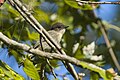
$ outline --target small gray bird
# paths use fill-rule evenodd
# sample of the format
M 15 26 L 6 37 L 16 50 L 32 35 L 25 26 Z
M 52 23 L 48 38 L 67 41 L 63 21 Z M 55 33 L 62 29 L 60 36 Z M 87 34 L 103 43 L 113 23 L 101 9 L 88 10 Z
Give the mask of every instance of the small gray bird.
M 66 29 L 68 26 L 62 25 L 64 24 L 57 22 L 59 23 L 56 23 L 52 25 L 50 30 L 48 32 L 54 40 L 55 42 L 56 40 L 56 44 L 57 42 L 60 46 L 60 42 L 64 33 L 65 33 Z M 33 48 L 45 51 L 48 52 L 46 51 L 51 52 L 52 49 L 43 38 L 44 37 L 41 37 L 39 42 L 38 40 L 37 42 Z M 64 65 L 68 66 L 66 67 L 69 72 L 74 76 L 72 77 L 76 77 L 74 78 L 78 80 L 78 78 L 76 76 L 77 74 L 73 68 L 72 64 L 62 61 L 64 64 Z M 43 63 L 41 67 L 42 70 L 40 71 L 42 72 L 41 76 L 41 80 L 44 80 L 44 74 L 43 76 L 44 72 L 45 63 Z M 50 63 L 48 59 L 46 59 L 47 64 L 48 64 Z M 53 69 L 51 69 L 53 74 L 56 79 Z M 42 43 L 42 48 L 41 46 Z M 51 67 L 49 64 L 50 67 L 51 68 Z
M 56 23 L 52 25 L 50 30 L 48 32 L 55 41 L 60 45 L 60 42 L 64 33 L 65 33 L 66 29 L 68 26 L 66 26 L 63 24 L 59 22 Z M 51 48 L 43 38 L 41 38 L 41 42 L 43 50 L 46 51 L 50 51 L 51 49 Z M 37 47 L 37 49 L 41 50 L 40 41 L 39 42 L 38 40 L 34 46 L 35 50 Z

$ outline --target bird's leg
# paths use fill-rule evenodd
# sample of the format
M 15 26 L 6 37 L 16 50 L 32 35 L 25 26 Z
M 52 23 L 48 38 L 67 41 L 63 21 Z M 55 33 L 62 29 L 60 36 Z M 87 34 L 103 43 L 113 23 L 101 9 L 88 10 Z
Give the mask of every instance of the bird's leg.
M 50 63 L 49 59 L 46 59 L 46 63 L 45 63 L 41 64 L 44 66 L 41 66 L 41 80 L 44 80 L 45 74 L 45 68 L 46 64 L 47 63 L 54 77 L 57 78 L 55 73 L 54 70 L 54 69 Z M 42 36 L 40 34 L 40 42 L 41 50 L 44 51 L 42 43 Z M 52 48 L 51 51 L 49 52 L 52 52 Z
M 40 70 L 41 69 L 40 73 L 41 72 L 40 74 L 41 80 L 44 80 L 45 74 L 45 69 L 46 63 L 42 63 L 41 66 Z M 40 44 L 41 50 L 44 51 L 43 49 L 42 40 L 42 35 L 40 33 L 40 42 L 39 40 Z

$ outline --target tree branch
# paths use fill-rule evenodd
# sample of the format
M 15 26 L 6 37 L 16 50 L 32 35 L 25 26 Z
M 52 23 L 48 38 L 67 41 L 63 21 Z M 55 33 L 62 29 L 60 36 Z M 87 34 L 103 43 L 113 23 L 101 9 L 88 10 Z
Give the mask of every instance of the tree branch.
M 63 61 L 63 60 L 74 64 L 81 67 L 81 66 L 88 69 L 92 71 L 94 71 L 100 74 L 101 76 L 102 77 L 107 80 L 106 73 L 107 72 L 103 69 L 93 64 L 82 61 L 80 61 L 76 59 L 73 57 L 68 56 L 63 54 L 51 53 L 41 51 L 37 49 L 32 48 L 29 46 L 25 44 L 19 43 L 11 39 L 10 39 L 4 35 L 3 36 L 2 32 L 0 32 L 0 40 L 5 43 L 5 44 L 11 46 L 9 47 L 13 46 L 11 47 L 17 47 L 19 49 L 26 51 L 26 52 L 41 56 L 42 57 L 44 57 L 50 59 L 58 59 Z
M 33 16 L 26 8 L 23 4 L 22 6 L 22 3 L 18 0 L 8 0 L 11 5 L 18 11 L 29 24 L 40 34 L 42 35 L 47 42 L 48 43 L 60 53 L 58 54 L 62 54 L 66 55 L 66 53 L 62 50 L 61 46 L 58 45 L 54 40 L 48 33 L 39 23 Z M 76 80 L 78 80 L 78 76 L 77 73 L 72 65 L 72 64 L 65 62 L 65 63 L 67 67 L 66 66 L 67 69 Z
M 107 36 L 106 29 L 105 31 L 105 26 L 102 22 L 100 18 L 99 19 L 93 10 L 94 17 L 98 20 L 95 22 L 99 25 L 101 33 L 102 33 L 106 43 L 106 45 L 109 50 L 110 55 L 114 63 L 118 70 L 119 72 L 120 70 L 120 66 L 118 61 L 116 57 L 113 49 Z
M 102 20 L 98 20 L 97 22 L 100 27 L 100 29 L 104 37 L 106 44 L 106 45 L 109 50 L 109 52 L 114 63 L 118 70 L 120 71 L 120 66 L 118 61 L 113 50 L 109 40 L 107 36 L 104 24 L 100 21 Z
M 77 3 L 79 3 L 77 4 L 81 6 L 87 4 L 116 4 L 120 5 L 120 1 L 112 2 L 98 2 L 90 1 L 86 1 L 76 0 Z

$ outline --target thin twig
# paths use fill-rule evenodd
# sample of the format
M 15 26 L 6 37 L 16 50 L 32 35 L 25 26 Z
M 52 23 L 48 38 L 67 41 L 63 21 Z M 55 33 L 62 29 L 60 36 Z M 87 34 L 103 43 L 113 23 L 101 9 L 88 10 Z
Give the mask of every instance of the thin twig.
M 42 63 L 41 68 L 42 68 L 41 71 L 41 80 L 44 80 L 45 76 L 45 69 L 46 63 Z M 44 51 L 42 43 L 42 36 L 43 35 L 39 34 L 40 42 L 39 40 L 40 44 L 38 47 L 38 49 L 40 45 L 42 51 Z M 46 59 L 46 61 L 47 61 L 47 60 Z
M 115 65 L 120 72 L 120 66 L 118 61 L 113 50 L 109 40 L 106 33 L 104 24 L 99 20 L 98 19 L 98 23 L 100 27 L 100 29 L 104 37 L 107 47 L 109 50 L 109 52 Z
M 78 5 L 83 6 L 81 5 L 90 4 L 116 4 L 120 5 L 120 1 L 114 2 L 99 2 L 87 1 L 76 0 L 77 3 L 78 1 Z
M 94 16 L 97 20 L 96 23 L 98 24 L 103 35 L 106 43 L 106 45 L 109 50 L 109 52 L 114 63 L 118 70 L 120 71 L 120 66 L 118 61 L 113 50 L 109 40 L 107 36 L 106 29 L 105 31 L 105 26 L 102 22 L 101 19 L 98 18 L 94 11 L 93 12 Z
M 55 79 L 57 79 L 57 77 L 54 71 L 54 69 L 50 63 L 48 59 L 46 59 L 48 66 L 49 66 L 52 73 Z
M 67 55 L 66 54 L 62 49 L 61 46 L 58 45 L 54 40 L 48 33 L 39 23 L 33 16 L 26 8 L 26 7 L 22 5 L 22 3 L 18 0 L 8 0 L 11 5 L 18 11 L 29 24 L 40 34 L 41 34 L 50 45 L 57 50 L 59 50 L 57 51 L 61 54 Z M 67 64 L 66 65 L 68 66 L 67 69 L 76 80 L 78 80 L 78 76 L 75 70 L 72 65 L 72 64 L 66 62 Z
M 45 76 L 45 64 L 41 64 L 40 69 L 41 70 L 40 73 L 40 80 L 44 80 Z

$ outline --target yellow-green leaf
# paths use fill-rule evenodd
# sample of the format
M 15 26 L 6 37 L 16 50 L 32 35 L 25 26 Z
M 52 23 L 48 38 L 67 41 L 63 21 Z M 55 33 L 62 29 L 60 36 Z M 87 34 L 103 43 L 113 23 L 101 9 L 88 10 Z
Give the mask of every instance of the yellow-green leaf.
M 65 3 L 74 8 L 85 10 L 92 10 L 93 9 L 92 5 L 87 4 L 83 5 L 81 5 L 81 6 L 77 4 L 79 3 L 75 1 L 77 0 L 64 0 L 65 2 Z
M 30 60 L 26 58 L 24 62 L 24 66 L 23 70 L 24 70 L 26 74 L 34 80 L 40 80 L 39 74 L 38 74 L 37 70 L 33 64 Z
M 30 40 L 35 40 L 39 39 L 39 34 L 36 32 L 32 32 L 31 34 L 28 28 L 26 28 L 28 36 Z
M 14 80 L 24 80 L 24 78 L 13 70 L 5 63 L 1 61 L 0 62 L 0 80 L 2 79 L 5 80 L 9 80 L 13 79 Z

